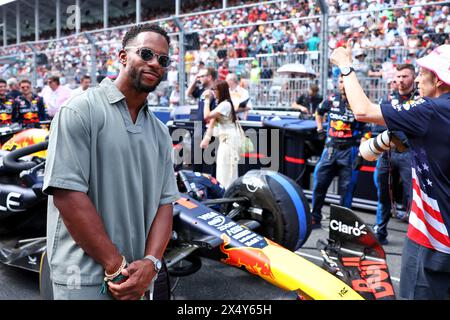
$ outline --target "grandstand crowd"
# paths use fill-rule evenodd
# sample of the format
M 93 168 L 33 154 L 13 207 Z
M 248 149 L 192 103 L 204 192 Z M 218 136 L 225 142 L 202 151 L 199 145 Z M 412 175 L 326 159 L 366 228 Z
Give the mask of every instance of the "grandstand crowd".
M 321 24 L 320 11 L 317 1 L 284 1 L 261 3 L 255 1 L 229 0 L 229 10 L 221 10 L 222 1 L 188 1 L 183 3 L 181 20 L 187 32 L 198 32 L 200 46 L 194 50 L 187 50 L 184 57 L 188 84 L 198 72 L 200 66 L 215 67 L 223 77 L 229 72 L 235 72 L 240 78 L 269 79 L 276 75 L 276 70 L 284 60 L 270 58 L 281 56 L 291 56 L 303 64 L 318 61 L 318 53 L 322 50 L 320 33 Z M 364 77 L 382 78 L 388 81 L 392 75 L 396 64 L 413 62 L 418 58 L 428 53 L 436 46 L 450 42 L 450 5 L 408 6 L 426 4 L 426 0 L 374 0 L 370 1 L 338 0 L 329 0 L 329 36 L 328 47 L 330 51 L 345 44 L 349 38 L 354 39 L 355 55 L 361 55 L 361 69 L 357 71 Z M 38 91 L 44 88 L 49 76 L 57 75 L 61 83 L 73 89 L 78 86 L 84 74 L 90 74 L 92 60 L 95 54 L 97 76 L 114 78 L 118 75 L 119 64 L 115 57 L 121 46 L 120 40 L 127 28 L 93 31 L 103 26 L 100 22 L 82 26 L 82 32 L 54 40 L 54 32 L 43 32 L 41 40 L 47 35 L 50 39 L 38 42 L 21 43 L 0 48 L 0 56 L 14 56 L 18 60 L 3 65 L 0 69 L 0 77 L 35 80 L 34 86 Z M 181 58 L 179 54 L 179 45 L 174 33 L 171 51 L 172 64 L 168 73 L 172 72 L 169 82 L 177 81 L 176 71 Z M 142 20 L 146 21 L 171 17 L 173 12 L 153 9 L 143 13 Z M 110 17 L 110 25 L 119 26 L 133 23 L 133 16 Z M 32 46 L 38 52 L 46 55 L 36 64 L 35 79 L 29 79 L 33 73 Z M 179 32 L 172 19 L 161 21 L 162 26 L 172 33 Z M 164 98 L 161 105 L 168 104 L 171 91 L 158 94 Z M 95 50 L 85 35 L 84 31 L 90 32 L 95 41 Z M 257 61 L 257 70 L 252 76 L 253 60 Z M 71 30 L 63 30 L 63 36 Z M 330 77 L 334 73 L 330 66 Z M 400 9 L 390 9 L 393 7 L 404 7 Z M 231 7 L 256 4 L 252 6 Z

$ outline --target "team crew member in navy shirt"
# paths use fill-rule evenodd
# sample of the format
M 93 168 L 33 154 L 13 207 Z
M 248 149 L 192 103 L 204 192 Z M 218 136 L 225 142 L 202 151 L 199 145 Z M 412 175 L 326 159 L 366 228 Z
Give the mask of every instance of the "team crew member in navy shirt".
M 13 123 L 14 109 L 14 99 L 11 97 L 7 96 L 6 91 L 7 93 L 7 83 L 4 79 L 0 79 L 0 126 L 9 125 Z
M 330 59 L 332 63 L 336 64 L 344 75 L 344 84 L 350 105 L 358 120 L 384 125 L 390 130 L 400 130 L 406 134 L 411 147 L 412 169 L 412 184 L 413 188 L 408 231 L 403 250 L 400 286 L 400 296 L 407 299 L 447 299 L 450 287 L 450 176 L 449 146 L 450 128 L 450 45 L 442 45 L 426 56 L 417 60 L 420 70 L 417 80 L 420 93 L 423 98 L 402 104 L 384 103 L 380 105 L 372 104 L 363 91 L 356 76 L 351 67 L 351 42 L 349 41 L 346 48 L 340 47 L 333 52 Z
M 16 109 L 16 113 L 15 122 L 17 122 L 28 128 L 40 127 L 39 121 L 43 121 L 48 119 L 43 98 L 35 94 L 31 90 L 31 82 L 26 79 L 20 81 L 19 86 L 20 90 L 22 94 L 15 99 Z
M 355 160 L 360 142 L 366 140 L 362 135 L 368 131 L 366 124 L 356 120 L 354 115 L 348 105 L 342 77 L 339 78 L 339 92 L 332 95 L 317 108 L 316 113 L 317 132 L 324 134 L 323 123 L 324 114 L 327 114 L 327 126 L 325 147 L 320 159 L 314 171 L 314 181 L 312 201 L 312 228 L 316 229 L 321 227 L 322 214 L 321 212 L 327 191 L 335 175 L 339 177 L 339 184 L 340 204 L 350 209 L 352 201 L 354 188 L 356 184 L 358 170 L 352 171 L 352 165 Z

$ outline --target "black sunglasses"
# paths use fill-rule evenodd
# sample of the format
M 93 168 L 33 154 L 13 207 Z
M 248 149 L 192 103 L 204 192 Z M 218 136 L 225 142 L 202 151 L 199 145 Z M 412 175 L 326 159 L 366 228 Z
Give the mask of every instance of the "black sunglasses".
M 135 48 L 139 49 L 135 52 L 145 61 L 149 61 L 153 59 L 156 56 L 158 63 L 164 68 L 166 68 L 170 66 L 171 62 L 170 57 L 166 55 L 163 55 L 155 53 L 152 49 L 144 47 L 139 48 L 139 47 L 132 46 L 128 46 L 123 49 L 130 49 Z

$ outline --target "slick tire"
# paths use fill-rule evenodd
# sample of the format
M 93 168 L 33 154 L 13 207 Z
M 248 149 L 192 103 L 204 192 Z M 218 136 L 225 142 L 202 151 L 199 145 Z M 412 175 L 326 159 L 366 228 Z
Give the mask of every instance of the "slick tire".
M 23 215 L 17 214 L 14 215 L 5 219 L 1 220 L 0 225 L 0 236 L 9 235 L 17 235 L 29 237 L 40 237 L 45 235 L 46 229 L 46 212 L 37 208 L 36 212 L 29 212 Z
M 290 250 L 296 250 L 302 246 L 309 237 L 311 230 L 311 215 L 309 205 L 301 187 L 288 177 L 280 173 L 266 170 L 251 170 L 244 175 L 233 182 L 225 192 L 224 198 L 246 197 L 248 201 L 239 204 L 243 207 L 240 213 L 233 220 L 248 219 L 256 220 L 260 225 L 259 229 L 254 230 L 264 236 Z M 221 212 L 228 214 L 233 208 L 233 203 L 222 205 Z
M 175 277 L 185 277 L 197 272 L 201 268 L 202 264 L 200 257 L 199 257 L 195 255 L 191 255 L 180 261 L 180 265 L 175 265 L 170 268 L 169 271 L 170 276 Z

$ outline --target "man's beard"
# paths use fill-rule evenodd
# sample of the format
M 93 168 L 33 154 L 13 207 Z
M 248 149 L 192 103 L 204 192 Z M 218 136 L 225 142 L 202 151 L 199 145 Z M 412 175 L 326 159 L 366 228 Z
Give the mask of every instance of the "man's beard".
M 155 85 L 152 86 L 146 85 L 141 81 L 142 71 L 139 71 L 135 68 L 131 67 L 130 70 L 130 75 L 133 85 L 133 86 L 138 92 L 142 92 L 149 93 L 155 90 L 156 88 L 162 80 L 161 76 L 158 81 Z

